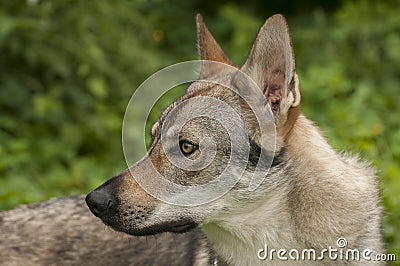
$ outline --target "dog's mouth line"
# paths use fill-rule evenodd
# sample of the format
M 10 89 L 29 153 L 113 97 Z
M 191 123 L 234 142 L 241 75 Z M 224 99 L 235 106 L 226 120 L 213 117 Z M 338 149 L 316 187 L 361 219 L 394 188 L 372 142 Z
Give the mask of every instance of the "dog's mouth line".
M 128 233 L 128 234 L 137 236 L 146 235 L 153 235 L 164 232 L 180 233 L 184 233 L 194 229 L 199 225 L 190 219 L 187 219 L 156 224 L 136 229 L 125 229 L 123 225 L 122 228 L 118 223 L 112 222 L 108 220 L 102 219 L 103 223 L 117 231 Z
M 186 232 L 192 229 L 197 226 L 197 224 L 191 221 L 190 222 L 186 221 L 182 221 L 184 222 L 179 222 L 170 226 L 170 230 L 167 231 L 177 232 L 175 233 L 182 232 Z

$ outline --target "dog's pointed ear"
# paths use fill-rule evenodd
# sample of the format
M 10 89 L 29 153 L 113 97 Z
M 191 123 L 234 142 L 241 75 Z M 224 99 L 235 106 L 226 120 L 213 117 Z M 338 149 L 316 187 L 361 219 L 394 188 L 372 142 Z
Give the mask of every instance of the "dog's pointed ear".
M 233 65 L 222 49 L 211 34 L 205 24 L 201 15 L 197 14 L 196 18 L 197 32 L 198 44 L 198 48 L 201 60 L 214 61 L 230 65 Z M 200 73 L 200 78 L 205 78 L 211 75 L 219 69 L 216 69 L 217 64 L 203 64 Z
M 285 124 L 285 121 L 289 119 L 288 114 L 293 107 L 300 107 L 300 95 L 299 82 L 295 70 L 295 63 L 293 50 L 289 31 L 287 23 L 285 19 L 282 15 L 274 15 L 266 21 L 260 30 L 247 59 L 241 70 L 252 78 L 262 91 L 269 103 L 276 120 L 277 126 Z M 299 114 L 299 108 L 294 108 L 297 110 L 296 114 Z

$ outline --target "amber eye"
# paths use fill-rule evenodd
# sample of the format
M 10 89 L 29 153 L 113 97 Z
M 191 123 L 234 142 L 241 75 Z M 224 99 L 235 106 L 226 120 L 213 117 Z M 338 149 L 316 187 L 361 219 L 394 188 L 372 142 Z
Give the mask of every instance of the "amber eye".
M 185 155 L 189 155 L 193 153 L 193 152 L 197 150 L 198 146 L 187 141 L 181 141 L 180 144 L 180 148 L 183 154 Z

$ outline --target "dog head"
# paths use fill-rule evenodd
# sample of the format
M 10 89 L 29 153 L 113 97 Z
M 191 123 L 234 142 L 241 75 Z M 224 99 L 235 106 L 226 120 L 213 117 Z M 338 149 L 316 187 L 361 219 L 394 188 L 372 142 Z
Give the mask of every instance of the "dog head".
M 252 203 L 257 204 L 258 200 L 280 182 L 281 175 L 274 174 L 274 167 L 279 168 L 284 151 L 285 141 L 300 112 L 300 98 L 299 83 L 295 70 L 294 56 L 287 24 L 282 15 L 276 15 L 267 20 L 260 31 L 245 63 L 241 68 L 234 66 L 209 32 L 199 14 L 197 20 L 199 53 L 203 63 L 198 80 L 189 86 L 187 93 L 166 109 L 152 129 L 152 143 L 146 155 L 138 162 L 122 173 L 110 179 L 87 196 L 86 201 L 91 211 L 114 229 L 135 235 L 153 234 L 165 231 L 184 232 L 227 213 L 242 213 L 249 209 Z M 273 157 L 268 167 L 272 165 L 268 175 L 256 191 L 250 192 L 248 186 L 263 151 Z M 154 191 L 165 191 L 164 184 L 154 181 L 156 176 L 161 176 L 169 182 L 179 185 L 179 191 L 171 191 L 166 202 L 150 195 L 139 183 L 145 183 Z M 263 141 L 264 124 L 260 126 L 255 109 L 264 110 L 269 118 L 265 125 L 273 124 L 275 132 L 272 146 Z M 217 191 L 221 196 L 204 204 L 175 204 L 179 202 L 194 202 L 199 199 L 206 198 Z M 231 180 L 235 181 L 232 189 L 226 192 L 221 189 L 221 184 L 231 184 Z M 187 188 L 210 184 L 200 192 Z M 251 201 L 241 201 L 252 193 Z M 232 142 L 232 133 L 237 137 Z M 223 183 L 212 183 L 218 179 Z M 233 142 L 240 143 L 235 146 Z

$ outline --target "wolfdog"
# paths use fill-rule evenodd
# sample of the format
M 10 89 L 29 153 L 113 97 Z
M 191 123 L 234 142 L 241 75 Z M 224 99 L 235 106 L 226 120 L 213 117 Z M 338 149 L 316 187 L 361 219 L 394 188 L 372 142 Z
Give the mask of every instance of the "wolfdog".
M 109 265 L 177 265 L 188 266 L 193 264 L 201 253 L 201 249 L 194 247 L 201 247 L 206 243 L 204 235 L 198 229 L 182 234 L 165 233 L 154 236 L 133 237 L 110 229 L 106 229 L 104 224 L 89 212 L 84 200 L 84 196 L 74 196 L 76 197 L 52 199 L 38 204 L 19 207 L 8 211 L 0 212 L 0 261 L 2 266 L 43 265 L 86 265 L 90 266 Z
M 198 80 L 192 83 L 185 94 L 165 110 L 152 129 L 152 144 L 143 158 L 123 172 L 115 176 L 87 195 L 86 202 L 93 214 L 115 230 L 134 235 L 151 235 L 163 232 L 183 233 L 199 227 L 206 236 L 210 245 L 203 245 L 203 260 L 199 259 L 195 264 L 234 265 L 269 265 L 292 264 L 296 261 L 303 265 L 324 265 L 337 264 L 354 265 L 363 263 L 380 264 L 373 256 L 384 251 L 380 230 L 381 212 L 376 175 L 369 165 L 349 155 L 338 153 L 329 145 L 315 125 L 302 114 L 300 100 L 300 84 L 295 69 L 294 55 L 287 23 L 283 15 L 274 15 L 267 20 L 260 30 L 246 61 L 242 67 L 234 66 L 212 36 L 203 21 L 202 17 L 197 15 L 198 47 L 202 63 Z M 247 137 L 248 151 L 245 167 L 241 173 L 235 172 L 235 167 L 241 160 L 230 161 L 230 155 L 244 150 L 235 150 L 231 142 L 229 131 L 217 120 L 206 115 L 192 118 L 179 127 L 173 124 L 186 119 L 186 113 L 208 110 L 221 116 L 228 115 L 215 106 L 210 99 L 215 99 L 228 105 L 240 118 L 244 125 L 233 130 Z M 174 204 L 176 199 L 192 201 L 208 197 L 219 186 L 211 185 L 201 193 L 195 193 L 190 189 L 171 194 L 170 198 L 163 200 L 147 192 L 137 179 L 148 180 L 151 188 L 162 189 L 160 183 L 151 181 L 155 174 L 152 167 L 168 181 L 190 188 L 215 181 L 220 176 L 237 180 L 231 189 L 219 197 L 201 204 Z M 189 164 L 203 158 L 210 140 L 214 148 L 213 159 L 202 168 L 197 170 L 183 169 L 171 162 L 171 156 L 183 156 Z M 274 126 L 274 145 L 268 145 L 263 132 L 271 132 L 263 128 L 270 121 Z M 255 189 L 248 189 L 257 169 L 264 171 L 265 177 Z M 266 167 L 257 168 L 263 152 L 273 157 Z M 270 114 L 271 118 L 265 123 L 260 123 L 256 108 Z M 345 256 L 359 251 L 360 258 L 350 258 Z M 168 135 L 164 139 L 161 133 L 164 128 Z M 170 138 L 171 133 L 177 135 L 178 140 Z M 361 256 L 368 252 L 372 259 Z M 167 149 L 175 150 L 167 157 Z M 229 167 L 228 175 L 221 175 Z M 210 61 L 227 67 L 215 66 Z

